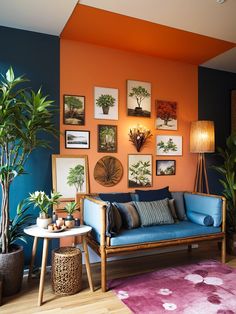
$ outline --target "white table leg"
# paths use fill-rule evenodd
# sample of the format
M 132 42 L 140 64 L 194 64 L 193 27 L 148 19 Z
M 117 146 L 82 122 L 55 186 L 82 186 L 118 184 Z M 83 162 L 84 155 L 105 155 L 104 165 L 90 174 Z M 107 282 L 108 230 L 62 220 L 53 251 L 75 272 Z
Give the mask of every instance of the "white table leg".
M 44 283 L 46 271 L 46 267 L 48 252 L 48 244 L 49 240 L 46 238 L 44 238 L 43 247 L 42 259 L 41 268 L 40 282 L 39 287 L 38 304 L 38 306 L 41 306 L 43 301 L 43 297 Z
M 87 245 L 86 236 L 84 236 L 86 235 L 82 236 L 83 249 L 85 254 L 85 262 L 87 274 L 89 285 L 91 291 L 94 291 L 92 276 L 90 267 L 89 254 Z

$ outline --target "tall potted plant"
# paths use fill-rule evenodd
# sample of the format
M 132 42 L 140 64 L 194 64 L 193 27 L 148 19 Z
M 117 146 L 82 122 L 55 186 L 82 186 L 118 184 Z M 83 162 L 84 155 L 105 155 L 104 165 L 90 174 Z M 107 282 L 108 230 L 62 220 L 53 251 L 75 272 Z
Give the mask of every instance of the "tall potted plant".
M 236 241 L 236 134 L 232 134 L 227 138 L 226 143 L 226 148 L 218 148 L 219 155 L 223 158 L 223 163 L 219 166 L 215 166 L 213 167 L 217 172 L 221 174 L 220 182 L 223 186 L 223 194 L 227 200 L 226 225 L 226 230 L 228 238 L 228 249 L 233 253 L 231 248 L 231 244 Z
M 24 76 L 15 77 L 13 70 L 10 67 L 5 75 L 1 75 L 0 84 L 0 178 L 2 202 L 1 206 L 0 229 L 0 272 L 4 279 L 4 289 L 8 282 L 7 278 L 5 278 L 6 272 L 6 266 L 9 272 L 10 262 L 6 265 L 1 264 L 3 255 L 5 263 L 8 256 L 11 258 L 11 252 L 17 253 L 17 249 L 12 247 L 10 237 L 9 197 L 10 187 L 15 178 L 20 175 L 24 174 L 24 169 L 26 161 L 33 150 L 39 147 L 49 147 L 48 141 L 41 138 L 42 133 L 48 133 L 55 134 L 56 131 L 52 122 L 53 111 L 52 110 L 52 101 L 47 100 L 47 96 L 43 96 L 40 88 L 37 92 L 27 88 L 22 87 L 22 84 L 28 81 Z M 22 256 L 22 247 L 18 251 Z M 15 268 L 11 271 L 16 274 Z M 14 259 L 17 260 L 17 255 L 15 254 Z M 14 290 L 13 293 L 18 292 Z

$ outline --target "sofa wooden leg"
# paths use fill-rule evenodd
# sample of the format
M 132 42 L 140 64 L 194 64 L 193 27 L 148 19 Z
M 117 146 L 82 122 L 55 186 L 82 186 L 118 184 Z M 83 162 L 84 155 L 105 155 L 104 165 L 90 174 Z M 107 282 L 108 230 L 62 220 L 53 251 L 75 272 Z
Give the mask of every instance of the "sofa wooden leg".
M 106 278 L 106 262 L 107 264 L 106 258 L 106 254 L 105 249 L 104 247 L 101 251 L 101 284 L 102 292 L 106 292 L 107 291 Z
M 224 237 L 222 241 L 221 252 L 221 259 L 222 263 L 225 263 L 226 261 L 226 238 Z

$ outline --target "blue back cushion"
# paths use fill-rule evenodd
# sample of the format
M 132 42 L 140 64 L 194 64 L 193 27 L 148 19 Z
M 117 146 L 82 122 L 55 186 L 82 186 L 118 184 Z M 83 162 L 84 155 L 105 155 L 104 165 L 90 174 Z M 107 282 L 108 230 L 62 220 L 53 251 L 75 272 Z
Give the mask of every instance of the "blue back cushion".
M 200 195 L 188 193 L 184 193 L 185 203 L 187 216 L 189 216 L 188 212 L 193 212 L 202 214 L 209 215 L 213 218 L 214 222 L 213 225 L 214 227 L 218 227 L 221 225 L 222 221 L 222 199 L 217 197 Z
M 113 202 L 122 203 L 130 202 L 132 201 L 131 194 L 129 193 L 100 193 L 99 196 L 103 201 L 107 201 L 113 203 Z
M 139 198 L 139 201 L 152 201 L 161 200 L 166 198 L 171 199 L 172 197 L 170 191 L 169 193 L 169 188 L 168 186 L 166 187 L 161 189 L 153 190 L 146 190 L 148 191 L 140 190 L 135 190 L 135 191 Z

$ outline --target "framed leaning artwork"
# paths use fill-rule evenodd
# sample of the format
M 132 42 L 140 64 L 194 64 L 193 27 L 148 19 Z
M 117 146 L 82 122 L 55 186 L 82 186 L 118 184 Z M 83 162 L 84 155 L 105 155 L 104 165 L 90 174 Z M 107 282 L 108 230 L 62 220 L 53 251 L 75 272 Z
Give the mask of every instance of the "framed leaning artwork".
M 156 175 L 158 176 L 175 175 L 176 173 L 176 161 L 174 160 L 156 160 Z
M 171 156 L 182 156 L 182 136 L 168 135 L 157 135 L 156 138 L 156 155 Z
M 156 129 L 165 130 L 177 130 L 177 103 L 172 101 L 158 100 L 156 100 Z
M 52 155 L 52 168 L 53 186 L 53 190 L 61 193 L 63 199 L 70 199 L 75 198 L 77 193 L 82 194 L 89 193 L 88 170 L 88 160 L 87 155 Z
M 117 126 L 115 125 L 98 125 L 98 152 L 106 152 L 108 153 L 117 152 Z
M 128 80 L 127 83 L 127 108 L 128 116 L 149 117 L 151 117 L 151 83 L 147 82 Z
M 131 188 L 151 187 L 152 185 L 152 155 L 133 154 L 135 155 L 128 155 L 128 187 Z
M 64 95 L 63 100 L 63 110 L 64 108 L 63 114 L 63 118 L 64 124 L 69 125 L 85 125 L 85 96 L 71 95 Z
M 95 87 L 94 90 L 94 118 L 97 119 L 118 120 L 118 89 L 113 88 L 99 87 Z
M 65 133 L 65 148 L 76 149 L 89 149 L 90 147 L 90 131 L 68 130 L 66 130 Z

